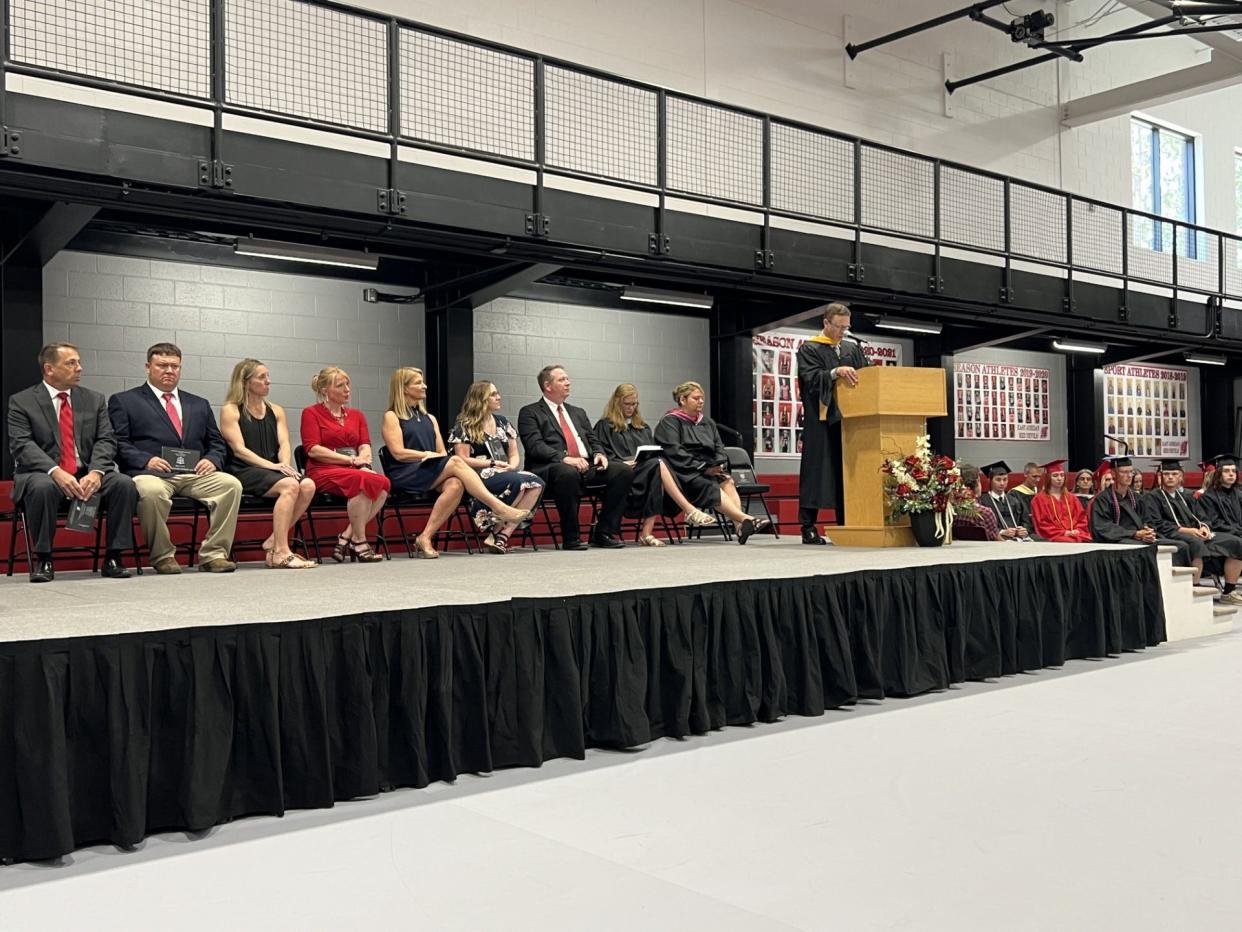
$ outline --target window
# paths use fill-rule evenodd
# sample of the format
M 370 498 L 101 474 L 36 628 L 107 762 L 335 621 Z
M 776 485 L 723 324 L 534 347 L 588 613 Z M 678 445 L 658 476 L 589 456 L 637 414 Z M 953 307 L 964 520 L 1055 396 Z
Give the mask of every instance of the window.
M 1189 136 L 1135 117 L 1131 122 L 1132 205 L 1137 210 L 1189 223 L 1196 223 L 1194 140 Z M 1170 253 L 1173 248 L 1173 225 L 1137 217 L 1134 222 L 1134 242 L 1137 247 Z M 1197 251 L 1194 235 L 1182 234 L 1178 240 L 1191 248 L 1177 250 L 1193 257 Z
M 1235 151 L 1235 163 L 1234 167 L 1236 226 L 1237 232 L 1242 233 L 1242 151 Z

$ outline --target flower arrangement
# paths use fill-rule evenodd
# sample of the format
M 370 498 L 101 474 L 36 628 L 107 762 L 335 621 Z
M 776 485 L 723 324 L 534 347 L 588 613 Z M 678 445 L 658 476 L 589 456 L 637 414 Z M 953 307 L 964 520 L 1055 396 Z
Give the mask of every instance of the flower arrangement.
M 888 458 L 881 468 L 885 478 L 885 485 L 892 516 L 933 512 L 937 514 L 937 525 L 951 526 L 954 513 L 971 514 L 978 507 L 970 491 L 962 484 L 960 470 L 952 458 L 932 453 L 929 435 L 923 435 L 916 439 L 915 451 L 908 456 Z

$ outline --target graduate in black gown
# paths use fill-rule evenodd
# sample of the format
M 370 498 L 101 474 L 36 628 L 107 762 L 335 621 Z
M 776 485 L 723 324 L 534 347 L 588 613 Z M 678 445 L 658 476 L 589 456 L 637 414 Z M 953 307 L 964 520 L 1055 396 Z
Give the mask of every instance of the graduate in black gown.
M 1183 472 L 1180 459 L 1165 459 L 1159 461 L 1158 486 L 1144 496 L 1141 503 L 1143 517 L 1160 536 L 1184 542 L 1188 549 L 1192 566 L 1201 573 L 1207 559 L 1220 561 L 1225 582 L 1232 587 L 1236 585 L 1242 570 L 1242 538 L 1226 532 L 1217 532 L 1211 529 L 1201 505 L 1181 487 Z M 1242 603 L 1242 595 L 1236 600 Z
M 977 497 L 979 504 L 993 512 L 997 520 L 998 532 L 1001 540 L 1028 542 L 1034 539 L 1029 509 L 1029 499 L 1023 495 L 1015 495 L 1007 490 L 1010 468 L 1003 460 L 983 466 L 980 472 L 989 478 L 989 491 Z
M 1172 559 L 1175 566 L 1191 566 L 1189 547 L 1182 541 L 1160 537 L 1143 517 L 1139 500 L 1133 489 L 1135 470 L 1129 457 L 1111 457 L 1113 482 L 1097 494 L 1090 509 L 1090 527 L 1093 539 L 1097 543 L 1157 545 L 1171 545 L 1178 548 Z
M 738 492 L 728 470 L 728 459 L 715 423 L 704 414 L 705 395 L 701 385 L 693 380 L 679 384 L 672 393 L 678 405 L 664 416 L 655 429 L 654 440 L 663 448 L 665 461 L 688 500 L 700 509 L 711 508 L 731 519 L 737 525 L 737 541 L 744 545 L 752 534 L 767 527 L 770 522 L 765 518 L 754 518 L 743 510 Z
M 638 388 L 631 383 L 622 383 L 616 387 L 594 431 L 610 460 L 630 467 L 634 473 L 624 512 L 626 517 L 640 519 L 639 542 L 645 546 L 662 547 L 665 543 L 653 535 L 655 520 L 660 514 L 669 517 L 685 512 L 687 526 L 702 527 L 717 524 L 716 519 L 695 507 L 685 496 L 661 455 L 653 455 L 650 449 L 644 452 L 644 458 L 639 462 L 640 447 L 656 447 L 652 428 L 640 414 Z
M 800 346 L 797 354 L 799 386 L 804 413 L 799 481 L 799 516 L 804 544 L 826 544 L 832 542 L 820 534 L 817 527 L 819 509 L 834 508 L 838 525 L 844 523 L 844 499 L 842 481 L 841 415 L 835 390 L 848 390 L 857 385 L 858 371 L 870 365 L 860 345 L 846 336 L 851 320 L 850 307 L 841 303 L 831 303 L 824 308 L 823 331 Z M 821 403 L 825 409 L 825 419 L 820 419 Z
M 1242 536 L 1242 492 L 1237 485 L 1237 457 L 1223 455 L 1214 458 L 1215 469 L 1208 478 L 1199 502 L 1211 530 Z

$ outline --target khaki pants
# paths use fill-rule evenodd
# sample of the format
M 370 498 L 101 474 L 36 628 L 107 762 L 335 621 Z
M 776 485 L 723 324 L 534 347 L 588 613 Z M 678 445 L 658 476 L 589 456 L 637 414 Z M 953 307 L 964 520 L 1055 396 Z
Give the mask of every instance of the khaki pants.
M 170 539 L 166 523 L 174 495 L 192 498 L 206 504 L 209 515 L 209 531 L 199 550 L 199 564 L 230 556 L 242 492 L 240 481 L 232 475 L 217 471 L 203 476 L 190 474 L 161 476 L 141 475 L 133 477 L 139 496 L 137 512 L 144 536 L 149 545 L 151 564 L 175 556 L 175 548 Z

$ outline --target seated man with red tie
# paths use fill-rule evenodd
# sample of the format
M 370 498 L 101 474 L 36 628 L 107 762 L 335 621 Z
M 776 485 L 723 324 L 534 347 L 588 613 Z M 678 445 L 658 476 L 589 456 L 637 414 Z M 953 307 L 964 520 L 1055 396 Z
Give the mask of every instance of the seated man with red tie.
M 1066 489 L 1066 460 L 1056 460 L 1036 468 L 1043 471 L 1045 488 L 1035 494 L 1031 500 L 1031 517 L 1035 533 L 1045 541 L 1068 543 L 1086 543 L 1092 541 L 1087 513 L 1079 498 Z
M 138 494 L 131 479 L 115 470 L 116 443 L 103 396 L 79 385 L 83 371 L 77 347 L 67 343 L 55 343 L 42 347 L 38 357 L 44 380 L 39 384 L 14 394 L 9 400 L 7 422 L 11 454 L 16 462 L 12 499 L 23 507 L 27 529 L 34 542 L 35 557 L 30 566 L 31 582 L 49 582 L 55 577 L 51 553 L 58 511 L 75 501 L 90 503 L 96 495 L 107 521 L 106 555 L 101 572 L 104 577 L 125 578 L 130 575 L 122 564 L 122 552 L 133 547 L 132 521 Z
M 571 387 L 569 376 L 561 365 L 548 365 L 536 376 L 543 398 L 519 410 L 518 432 L 524 448 L 527 469 L 544 480 L 547 495 L 555 500 L 561 524 L 562 544 L 564 550 L 586 550 L 586 545 L 580 538 L 579 509 L 582 495 L 588 485 L 602 487 L 602 503 L 591 545 L 606 548 L 624 547 L 619 535 L 620 524 L 634 473 L 626 464 L 610 462 L 583 409 L 566 403 Z
M 173 496 L 186 496 L 206 504 L 211 525 L 199 551 L 199 571 L 217 573 L 232 572 L 236 567 L 230 557 L 243 486 L 236 477 L 220 471 L 228 451 L 217 426 L 211 406 L 207 399 L 179 390 L 182 353 L 173 343 L 157 343 L 147 350 L 147 380 L 143 385 L 112 395 L 107 408 L 117 437 L 119 467 L 133 477 L 139 494 L 138 513 L 154 569 L 161 574 L 181 573 L 166 524 Z

